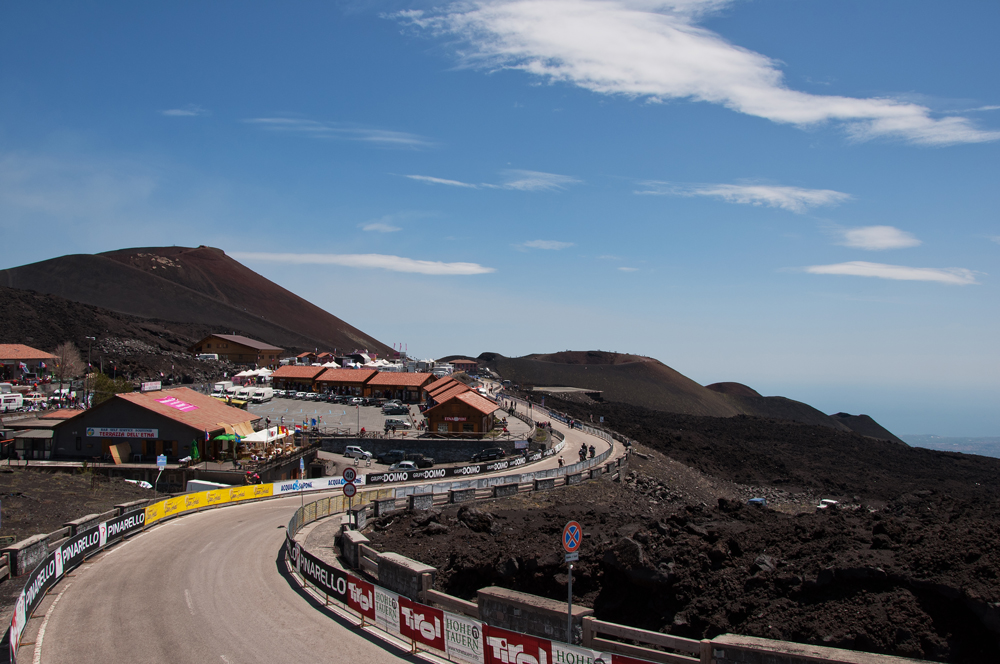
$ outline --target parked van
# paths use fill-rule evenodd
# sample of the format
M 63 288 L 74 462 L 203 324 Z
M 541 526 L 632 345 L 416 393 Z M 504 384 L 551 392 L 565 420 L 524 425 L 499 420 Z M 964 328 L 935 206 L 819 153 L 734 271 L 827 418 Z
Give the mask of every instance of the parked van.
M 274 393 L 273 388 L 267 387 L 259 387 L 254 390 L 251 400 L 255 403 L 263 403 L 272 400 Z
M 232 381 L 222 381 L 214 383 L 213 389 L 212 396 L 221 398 L 226 396 L 228 389 L 234 386 Z
M 196 359 L 203 360 L 218 360 L 219 358 L 218 354 L 199 354 Z
M 23 407 L 23 396 L 19 393 L 0 394 L 0 412 L 14 411 Z
M 244 401 L 251 401 L 255 390 L 255 388 L 251 386 L 241 387 L 237 390 L 235 394 L 235 398 Z
M 11 383 L 0 383 L 0 394 L 11 394 L 13 391 L 13 387 Z

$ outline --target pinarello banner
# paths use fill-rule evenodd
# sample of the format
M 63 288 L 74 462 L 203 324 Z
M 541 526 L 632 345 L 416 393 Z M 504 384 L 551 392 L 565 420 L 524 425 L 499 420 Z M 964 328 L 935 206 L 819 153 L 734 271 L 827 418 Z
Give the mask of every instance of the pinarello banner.
M 446 646 L 444 630 L 444 611 L 412 601 L 399 595 L 399 631 L 401 635 L 425 646 L 442 652 L 446 652 Z
M 67 573 L 83 562 L 85 558 L 103 549 L 108 543 L 142 529 L 144 524 L 144 512 L 140 510 L 99 524 L 95 527 L 70 538 L 42 561 L 28 576 L 27 581 L 16 603 L 9 634 L 10 661 L 16 664 L 17 652 L 26 622 L 44 597 L 47 590 L 53 586 Z
M 368 582 L 349 575 L 348 576 L 347 584 L 348 592 L 348 606 L 353 610 L 371 622 L 376 624 L 377 620 L 374 593 L 374 585 Z
M 343 570 L 335 567 L 321 560 L 304 549 L 290 538 L 286 538 L 286 542 L 288 554 L 300 575 L 321 591 L 345 605 L 349 604 L 348 583 L 349 575 Z
M 483 624 L 485 646 L 484 650 L 485 658 L 485 664 L 553 664 L 552 645 L 551 641 Z

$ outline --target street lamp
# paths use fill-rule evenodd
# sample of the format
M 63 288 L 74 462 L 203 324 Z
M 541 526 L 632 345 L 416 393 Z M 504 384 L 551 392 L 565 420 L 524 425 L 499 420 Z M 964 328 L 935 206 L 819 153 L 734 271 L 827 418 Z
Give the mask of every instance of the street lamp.
M 85 406 L 89 408 L 88 391 L 87 386 L 88 378 L 91 372 L 91 352 L 92 342 L 96 340 L 96 337 L 87 336 L 85 337 L 88 341 L 88 363 L 85 374 L 84 381 L 84 398 Z

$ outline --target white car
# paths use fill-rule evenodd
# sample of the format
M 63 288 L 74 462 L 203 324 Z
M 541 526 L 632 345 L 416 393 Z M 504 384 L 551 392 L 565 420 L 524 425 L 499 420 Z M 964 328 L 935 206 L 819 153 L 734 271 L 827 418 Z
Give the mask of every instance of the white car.
M 299 392 L 295 393 L 294 398 L 300 400 L 304 400 L 308 397 L 307 396 L 308 393 L 304 392 Z
M 364 399 L 359 397 L 354 397 L 348 402 L 350 406 L 351 405 L 359 406 L 364 405 Z
M 345 451 L 344 456 L 350 458 L 358 458 L 366 460 L 370 460 L 373 456 L 371 452 L 363 450 L 360 446 L 347 446 Z
M 414 471 L 419 470 L 414 461 L 404 460 L 390 466 L 388 470 L 391 471 Z

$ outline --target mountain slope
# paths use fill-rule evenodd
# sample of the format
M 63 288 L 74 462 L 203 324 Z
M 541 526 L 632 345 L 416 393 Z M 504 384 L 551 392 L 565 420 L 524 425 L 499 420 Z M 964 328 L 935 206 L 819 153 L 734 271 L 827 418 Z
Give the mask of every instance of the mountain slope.
M 855 431 L 865 436 L 902 442 L 865 415 L 866 420 L 831 417 L 807 404 L 782 397 L 764 397 L 751 388 L 738 383 L 718 383 L 704 387 L 655 359 L 641 356 L 597 351 L 566 351 L 560 353 L 530 355 L 518 358 L 508 358 L 496 353 L 484 353 L 478 358 L 505 378 L 521 385 L 578 387 L 602 391 L 604 401 L 625 403 L 663 412 L 712 417 L 728 417 L 744 415 L 776 419 L 821 426 L 842 431 Z
M 238 331 L 290 350 L 334 349 L 349 350 L 365 348 L 383 355 L 390 351 L 387 346 L 345 322 L 261 276 L 214 248 L 165 247 L 121 250 L 94 255 L 71 255 L 0 271 L 0 285 L 44 293 L 134 316 L 207 326 L 217 332 Z

